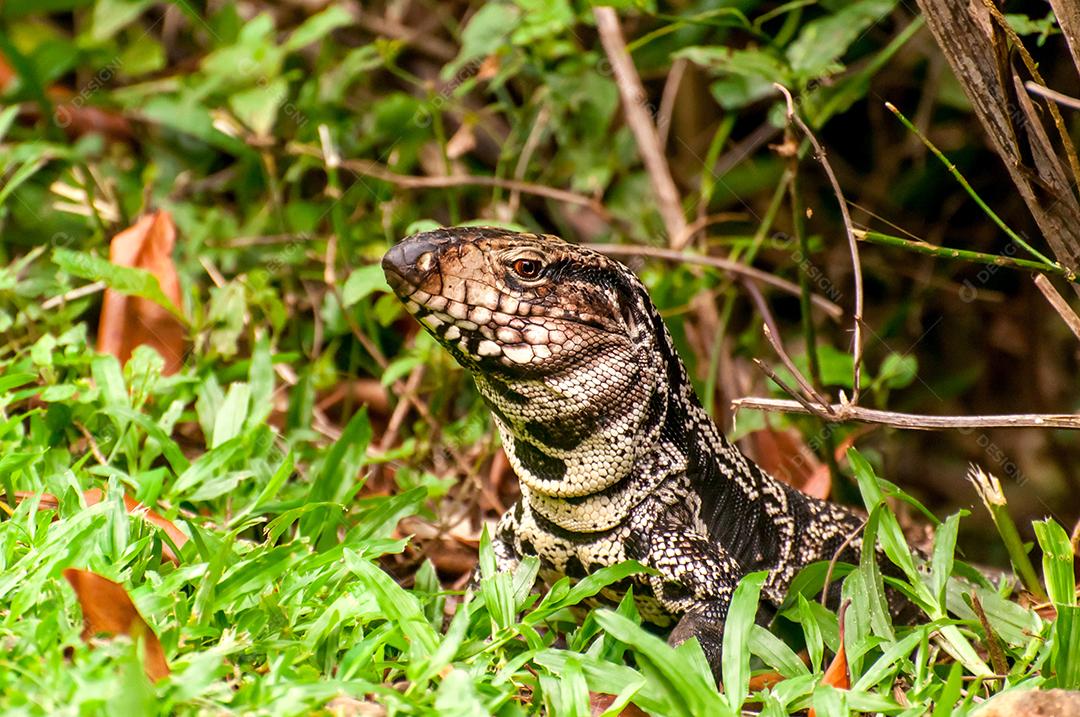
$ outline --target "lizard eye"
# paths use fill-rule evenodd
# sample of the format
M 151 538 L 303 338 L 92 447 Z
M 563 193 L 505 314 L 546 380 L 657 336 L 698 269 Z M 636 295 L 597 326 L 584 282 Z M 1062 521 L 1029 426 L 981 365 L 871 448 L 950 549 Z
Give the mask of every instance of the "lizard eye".
M 543 263 L 536 259 L 521 258 L 514 261 L 512 266 L 513 271 L 520 277 L 524 279 L 534 279 L 539 276 L 543 268 Z

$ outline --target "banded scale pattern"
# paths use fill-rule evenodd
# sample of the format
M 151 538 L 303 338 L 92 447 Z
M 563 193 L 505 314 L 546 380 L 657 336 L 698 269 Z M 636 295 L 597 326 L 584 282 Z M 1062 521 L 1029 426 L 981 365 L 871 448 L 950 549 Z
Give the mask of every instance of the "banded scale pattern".
M 575 578 L 626 559 L 636 559 L 659 573 L 631 579 L 641 615 L 659 626 L 673 626 L 671 642 L 698 637 L 715 671 L 719 671 L 722 628 L 735 585 L 746 573 L 766 568 L 770 575 L 763 590 L 763 603 L 778 607 L 797 571 L 812 561 L 830 560 L 848 537 L 858 532 L 863 518 L 851 510 L 806 496 L 771 478 L 730 445 L 701 406 L 665 326 L 641 281 L 622 263 L 555 237 L 480 227 L 440 229 L 409 237 L 388 251 L 382 262 L 389 284 L 412 315 L 470 372 L 491 411 L 508 457 L 521 483 L 522 499 L 501 519 L 494 542 L 501 569 L 512 570 L 522 555 L 539 556 L 542 578 L 549 583 L 565 575 Z M 842 560 L 857 561 L 861 545 L 857 536 L 840 554 Z M 617 601 L 618 589 L 604 596 Z

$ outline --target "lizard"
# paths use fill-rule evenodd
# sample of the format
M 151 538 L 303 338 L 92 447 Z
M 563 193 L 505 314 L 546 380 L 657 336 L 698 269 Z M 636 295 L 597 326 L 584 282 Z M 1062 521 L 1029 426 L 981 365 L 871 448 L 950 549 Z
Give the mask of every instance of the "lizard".
M 388 284 L 407 310 L 471 376 L 491 412 L 508 459 L 520 482 L 521 497 L 497 524 L 492 541 L 498 569 L 512 572 L 525 554 L 540 558 L 540 578 L 549 585 L 564 575 L 577 580 L 602 567 L 633 559 L 653 570 L 627 579 L 641 618 L 670 631 L 669 642 L 674 645 L 696 636 L 718 680 L 724 623 L 736 584 L 750 571 L 769 571 L 760 593 L 764 610 L 779 608 L 795 575 L 808 563 L 825 560 L 859 561 L 863 513 L 806 495 L 768 475 L 727 440 L 699 401 L 665 323 L 640 279 L 619 261 L 554 236 L 471 226 L 421 232 L 394 245 L 381 260 Z

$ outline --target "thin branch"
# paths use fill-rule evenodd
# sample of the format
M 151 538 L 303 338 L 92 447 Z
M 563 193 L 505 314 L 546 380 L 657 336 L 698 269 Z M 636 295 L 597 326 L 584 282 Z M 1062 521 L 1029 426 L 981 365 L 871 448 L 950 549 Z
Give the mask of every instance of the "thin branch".
M 1072 109 L 1080 110 L 1080 99 L 1075 98 L 1053 90 L 1046 87 L 1036 82 L 1030 80 L 1024 83 L 1025 88 L 1031 93 L 1044 97 Z
M 961 260 L 1013 269 L 1045 273 L 1069 278 L 1070 271 L 1057 264 L 1046 264 L 1034 261 L 941 246 L 936 245 L 920 240 L 910 240 L 905 238 L 867 230 L 855 229 L 857 239 L 870 243 L 896 247 L 911 251 L 944 259 Z
M 674 182 L 654 125 L 647 109 L 647 95 L 629 54 L 615 9 L 606 7 L 594 7 L 594 14 L 600 39 L 612 68 L 621 97 L 627 123 L 634 136 L 647 171 L 669 239 L 669 245 L 675 249 L 682 248 L 683 244 L 675 244 L 686 235 L 687 222 L 683 213 L 679 194 Z
M 658 142 L 661 149 L 666 147 L 670 131 L 670 127 L 676 99 L 689 61 L 684 58 L 679 58 L 673 62 L 663 89 L 657 119 Z
M 532 157 L 543 136 L 550 118 L 550 112 L 547 105 L 542 105 L 538 111 L 536 117 L 520 153 L 514 172 L 514 181 L 522 181 Z M 520 204 L 520 190 L 515 189 L 511 191 L 507 204 L 509 216 L 505 219 L 510 220 L 516 215 Z
M 549 198 L 554 200 L 586 207 L 606 221 L 612 221 L 610 213 L 597 200 L 571 191 L 520 181 L 489 176 L 465 175 L 439 176 L 429 177 L 399 174 L 374 161 L 357 159 L 341 160 L 342 166 L 358 174 L 371 177 L 409 189 L 432 189 L 474 186 L 496 187 Z M 322 158 L 322 152 L 316 147 L 299 143 L 290 143 L 287 148 L 292 153 Z
M 830 586 L 835 568 L 843 552 L 864 529 L 868 521 L 868 518 L 862 521 L 859 526 L 850 532 L 834 552 L 830 560 L 823 584 L 821 595 L 821 605 L 825 607 Z M 862 546 L 863 549 L 875 549 L 877 546 Z
M 1042 274 L 1035 277 L 1034 282 L 1046 299 L 1069 327 L 1077 338 L 1080 339 L 1080 318 L 1047 278 Z
M 590 243 L 581 246 L 612 256 L 649 257 L 679 262 L 709 266 L 771 286 L 783 292 L 798 296 L 800 290 L 798 285 L 763 271 L 738 262 L 722 258 L 688 253 L 671 249 L 630 245 L 621 245 L 601 243 Z M 838 305 L 815 293 L 811 298 L 814 303 L 834 319 L 843 317 L 843 309 Z
M 826 174 L 838 202 L 849 243 L 854 277 L 855 306 L 853 342 L 853 391 L 852 402 L 857 404 L 860 388 L 862 351 L 863 283 L 858 244 L 854 234 L 854 228 L 842 190 L 823 147 L 810 129 L 796 112 L 793 99 L 789 91 L 782 85 L 773 83 L 786 99 L 788 120 L 796 124 L 814 148 L 816 156 Z
M 818 416 L 824 420 L 829 420 L 820 407 L 811 403 L 792 387 L 780 378 L 772 368 L 759 359 L 755 358 L 751 360 L 763 373 L 786 393 L 792 397 L 807 413 Z
M 432 21 L 428 27 L 409 27 L 388 16 L 380 16 L 364 11 L 360 2 L 353 6 L 353 14 L 357 24 L 376 35 L 383 35 L 415 47 L 422 52 L 441 62 L 448 62 L 458 55 L 458 50 L 454 45 L 441 39 L 431 31 L 438 22 L 437 16 L 432 16 Z
M 831 422 L 858 422 L 883 425 L 906 430 L 940 430 L 974 428 L 1057 428 L 1073 430 L 1080 430 L 1080 415 L 1070 414 L 1018 414 L 975 416 L 935 416 L 901 413 L 860 407 L 847 403 L 832 405 L 833 414 L 822 417 Z M 793 400 L 752 397 L 745 397 L 731 401 L 733 410 L 745 409 L 808 415 L 814 413 L 798 402 Z
M 41 306 L 42 310 L 50 310 L 67 303 L 99 292 L 106 288 L 105 282 L 99 281 L 79 287 L 69 291 L 62 295 L 52 297 L 43 302 Z
M 763 330 L 765 337 L 804 393 L 804 397 L 815 402 L 827 412 L 833 412 L 829 402 L 819 393 L 796 366 L 779 339 L 780 334 L 769 306 L 758 288 L 753 282 L 745 281 L 745 286 L 764 321 Z
M 919 139 L 943 164 L 947 170 L 990 219 L 1016 243 L 1042 262 L 1049 264 L 1055 263 L 1031 246 L 1005 223 L 982 199 L 956 167 L 933 142 L 915 126 L 909 120 L 897 107 L 890 102 L 886 102 L 885 107 L 896 116 L 901 123 L 916 135 Z

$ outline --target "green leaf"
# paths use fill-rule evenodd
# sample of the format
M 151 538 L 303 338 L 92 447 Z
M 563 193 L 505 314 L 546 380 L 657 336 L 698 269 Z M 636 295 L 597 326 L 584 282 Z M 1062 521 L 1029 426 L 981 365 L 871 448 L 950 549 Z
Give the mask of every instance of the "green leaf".
M 344 7 L 335 4 L 305 20 L 290 36 L 284 44 L 284 48 L 290 52 L 298 50 L 320 40 L 337 28 L 351 25 L 354 21 L 351 15 Z
M 678 711 L 665 714 L 700 715 L 713 714 L 734 714 L 726 698 L 717 692 L 710 676 L 690 669 L 685 658 L 669 646 L 662 640 L 628 619 L 609 610 L 598 610 L 595 614 L 596 621 L 614 638 L 628 645 L 635 653 L 640 661 L 645 661 L 655 674 L 652 681 L 660 683 L 668 693 L 674 697 L 673 701 Z
M 186 323 L 178 308 L 165 296 L 156 277 L 148 271 L 114 264 L 109 261 L 85 252 L 79 252 L 57 247 L 53 252 L 53 261 L 62 269 L 72 275 L 93 281 L 103 281 L 109 288 L 124 294 L 141 297 L 156 303 Z
M 1080 605 L 1057 605 L 1057 615 L 1052 632 L 1052 642 L 1051 663 L 1054 675 L 1054 686 L 1061 689 L 1074 690 L 1080 688 Z
M 767 629 L 756 624 L 751 627 L 749 642 L 749 648 L 752 653 L 785 677 L 791 678 L 809 674 L 806 666 L 794 651 L 784 642 Z
M 931 717 L 950 717 L 961 696 L 963 669 L 961 663 L 953 663 L 949 671 L 948 677 L 935 702 L 935 707 Z
M 356 477 L 361 467 L 366 461 L 366 451 L 372 436 L 372 430 L 365 407 L 352 416 L 338 440 L 330 449 L 314 477 L 307 498 L 311 502 L 340 502 L 354 489 Z M 331 535 L 336 527 L 328 521 L 329 515 L 326 510 L 318 510 L 304 517 L 300 525 L 301 534 L 310 537 L 317 543 L 321 542 L 321 537 Z
M 883 361 L 876 381 L 881 382 L 886 388 L 897 389 L 903 388 L 911 384 L 917 376 L 918 362 L 914 356 L 898 354 L 894 352 L 887 355 Z
M 210 447 L 215 448 L 234 438 L 239 435 L 247 419 L 251 392 L 248 383 L 237 382 L 230 385 L 225 400 L 215 418 L 213 432 Z
M 725 622 L 723 638 L 722 673 L 726 698 L 732 708 L 740 709 L 748 694 L 750 674 L 749 661 L 751 651 L 750 646 L 750 635 L 757 616 L 761 589 L 768 576 L 768 571 L 759 571 L 745 575 L 736 587 Z
M 801 593 L 797 595 L 799 620 L 803 630 L 805 641 L 811 662 L 811 667 L 815 673 L 822 668 L 822 662 L 824 651 L 824 642 L 821 628 L 808 600 Z
M 792 69 L 799 78 L 804 80 L 835 72 L 840 68 L 835 62 L 846 53 L 850 46 L 865 33 L 866 29 L 890 12 L 896 4 L 896 0 L 858 0 L 827 17 L 806 23 L 795 40 L 787 49 L 786 54 Z
M 500 3 L 484 3 L 471 18 L 461 34 L 459 54 L 455 60 L 445 66 L 442 72 L 442 78 L 447 81 L 460 72 L 464 66 L 494 53 L 504 46 L 508 36 L 518 25 L 522 17 L 520 10 L 512 5 Z
M 100 43 L 111 38 L 121 29 L 135 20 L 146 8 L 152 4 L 152 0 L 98 0 L 94 5 L 91 25 L 90 36 L 95 42 Z
M 279 110 L 288 96 L 288 83 L 283 77 L 276 77 L 253 88 L 233 94 L 229 99 L 229 106 L 241 121 L 259 137 L 268 137 L 276 121 Z
M 883 549 L 892 562 L 902 569 L 909 580 L 916 586 L 922 586 L 910 549 L 895 516 L 885 503 L 877 477 L 869 463 L 852 447 L 847 454 L 854 471 L 865 506 L 868 511 L 873 511 L 874 507 L 880 504 L 884 507 L 881 513 L 879 532 L 879 540 Z
M 1043 570 L 1048 596 L 1057 605 L 1076 605 L 1076 592 L 1073 549 L 1068 535 L 1062 526 L 1053 519 L 1048 519 L 1041 521 L 1035 521 L 1033 525 L 1039 544 L 1043 552 Z
M 408 652 L 418 659 L 426 658 L 436 651 L 439 642 L 438 637 L 424 616 L 421 605 L 413 594 L 403 589 L 386 573 L 369 561 L 360 557 L 355 551 L 347 548 L 343 551 L 345 563 L 348 568 L 374 596 L 387 620 L 393 621 L 407 638 L 409 643 Z
M 342 302 L 345 308 L 350 307 L 375 292 L 390 292 L 390 288 L 386 281 L 382 268 L 377 263 L 360 267 L 352 272 L 346 281 L 342 291 Z
M 953 571 L 954 555 L 960 516 L 959 512 L 949 516 L 943 524 L 939 525 L 936 531 L 934 541 L 934 548 L 931 563 L 930 590 L 944 611 L 946 606 L 947 582 Z

